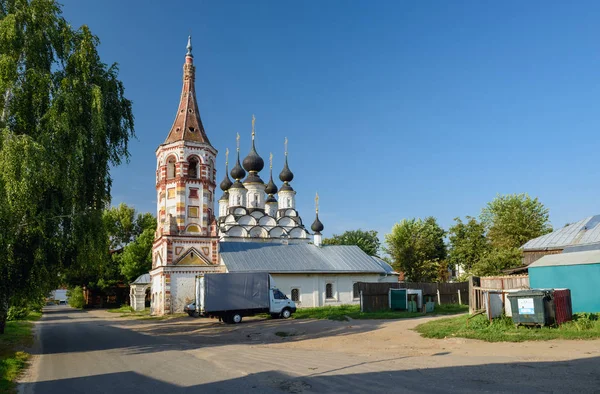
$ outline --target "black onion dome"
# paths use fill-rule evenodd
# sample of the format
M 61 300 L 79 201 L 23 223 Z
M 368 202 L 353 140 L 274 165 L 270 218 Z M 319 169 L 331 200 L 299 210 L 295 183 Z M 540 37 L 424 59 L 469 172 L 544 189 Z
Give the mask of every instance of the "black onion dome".
M 274 182 L 271 174 L 269 182 L 266 186 L 265 191 L 267 194 L 272 195 L 277 193 L 278 191 L 278 189 Z
M 266 201 L 266 203 L 277 203 L 277 201 L 273 195 L 269 195 Z
M 220 187 L 222 191 L 226 192 L 232 185 L 233 184 L 229 177 L 229 175 L 226 167 L 225 176 L 221 183 L 220 182 Z
M 241 168 L 239 157 L 239 150 L 238 152 L 236 165 L 234 167 L 231 171 L 231 175 L 233 179 L 238 180 L 243 179 L 246 173 L 242 167 Z
M 324 230 L 324 226 L 320 220 L 319 221 L 318 212 L 316 215 L 315 221 L 312 223 L 311 228 L 315 233 L 319 233 Z
M 254 138 L 252 141 L 252 145 L 250 153 L 244 158 L 243 162 L 243 166 L 246 171 L 251 172 L 260 172 L 264 167 L 264 161 L 258 154 L 255 148 Z
M 225 191 L 219 200 L 220 201 L 224 201 L 229 200 L 229 192 L 227 191 Z
M 290 169 L 289 169 L 287 157 L 286 155 L 284 167 L 280 174 L 279 175 L 279 179 L 283 182 L 290 182 L 292 181 L 294 176 Z

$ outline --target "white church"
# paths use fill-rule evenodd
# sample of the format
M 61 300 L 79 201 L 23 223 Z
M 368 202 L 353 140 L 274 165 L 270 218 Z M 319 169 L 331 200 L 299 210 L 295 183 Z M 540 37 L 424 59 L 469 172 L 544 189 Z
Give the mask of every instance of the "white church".
M 285 166 L 279 175 L 280 187 L 273 181 L 271 156 L 268 184 L 261 179 L 260 173 L 264 168 L 264 161 L 257 151 L 255 143 L 254 117 L 252 121 L 252 145 L 249 153 L 240 164 L 239 134 L 237 138 L 237 161 L 229 174 L 227 159 L 224 177 L 219 186 L 223 193 L 218 202 L 218 218 L 214 212 L 216 181 L 215 161 L 218 151 L 211 145 L 201 120 L 195 93 L 195 72 L 191 41 L 189 37 L 183 70 L 183 87 L 175 120 L 164 142 L 156 151 L 157 230 L 153 247 L 153 264 L 149 277 L 151 296 L 151 311 L 155 316 L 183 311 L 184 306 L 194 299 L 195 277 L 202 273 L 252 272 L 270 272 L 277 287 L 301 307 L 310 307 L 359 303 L 358 297 L 355 282 L 398 282 L 398 276 L 388 264 L 378 258 L 369 256 L 356 246 L 325 246 L 321 244 L 321 232 L 325 229 L 318 216 L 318 197 L 315 221 L 308 230 L 295 207 L 296 192 L 291 185 L 294 176 L 288 164 L 287 140 L 285 152 Z M 132 305 L 136 294 L 143 299 L 143 293 L 132 288 Z

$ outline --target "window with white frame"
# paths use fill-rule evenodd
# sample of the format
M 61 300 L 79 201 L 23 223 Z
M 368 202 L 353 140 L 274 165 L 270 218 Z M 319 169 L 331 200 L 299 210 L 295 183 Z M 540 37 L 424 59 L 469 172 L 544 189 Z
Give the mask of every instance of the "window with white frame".
M 297 303 L 300 303 L 300 289 L 298 288 L 292 288 L 291 291 L 291 300 Z
M 331 283 L 326 283 L 325 290 L 326 299 L 334 299 L 333 284 Z

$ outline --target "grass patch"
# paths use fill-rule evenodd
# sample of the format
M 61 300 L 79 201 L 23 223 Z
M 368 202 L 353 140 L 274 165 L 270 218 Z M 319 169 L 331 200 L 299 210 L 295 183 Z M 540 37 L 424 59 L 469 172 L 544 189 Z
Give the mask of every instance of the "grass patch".
M 38 320 L 41 316 L 41 312 L 31 312 L 24 320 L 14 321 L 8 321 L 5 328 L 5 333 L 0 336 L 0 393 L 11 393 L 15 392 L 15 386 L 14 381 L 26 366 L 30 355 L 22 350 L 33 345 L 33 336 L 32 329 L 33 325 L 31 321 Z
M 163 320 L 177 318 L 182 317 L 188 315 L 185 313 L 176 313 L 168 315 L 160 316 L 150 316 L 150 308 L 146 308 L 142 311 L 135 311 L 131 306 L 124 305 L 119 308 L 111 309 L 106 310 L 111 313 L 118 313 L 121 315 L 118 317 L 123 317 L 135 319 L 140 320 Z
M 515 327 L 510 317 L 499 318 L 489 322 L 485 316 L 479 315 L 470 319 L 467 328 L 467 316 L 461 316 L 431 321 L 420 325 L 414 329 L 424 337 L 432 338 L 458 337 L 483 340 L 490 342 L 517 342 L 541 340 L 566 339 L 578 340 L 585 339 L 595 339 L 600 338 L 600 321 L 598 314 L 574 314 L 574 320 L 557 327 L 543 327 L 539 328 L 523 326 Z
M 312 308 L 302 308 L 297 310 L 293 317 L 296 319 L 303 319 L 307 318 L 318 319 L 325 319 L 343 321 L 347 321 L 348 318 L 355 319 L 391 319 L 412 318 L 422 316 L 424 313 L 416 312 L 385 310 L 378 312 L 360 312 L 360 305 L 342 305 L 340 306 L 331 306 Z M 427 316 L 457 314 L 468 312 L 468 305 L 446 304 L 444 305 L 436 305 L 434 312 L 426 314 Z

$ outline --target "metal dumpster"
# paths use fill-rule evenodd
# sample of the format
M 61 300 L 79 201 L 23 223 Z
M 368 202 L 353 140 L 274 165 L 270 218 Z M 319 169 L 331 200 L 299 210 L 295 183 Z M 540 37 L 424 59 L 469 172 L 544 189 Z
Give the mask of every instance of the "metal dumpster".
M 389 301 L 390 309 L 395 310 L 407 310 L 407 289 L 403 288 L 404 289 L 395 289 L 389 288 Z
M 556 324 L 559 325 L 572 320 L 572 310 L 571 293 L 569 289 L 554 289 L 553 295 L 554 297 L 554 303 L 556 320 Z
M 508 294 L 511 305 L 512 315 L 513 322 L 517 325 L 536 325 L 543 326 L 555 324 L 555 317 L 553 299 L 553 290 L 543 289 L 533 289 L 531 290 L 524 290 Z

